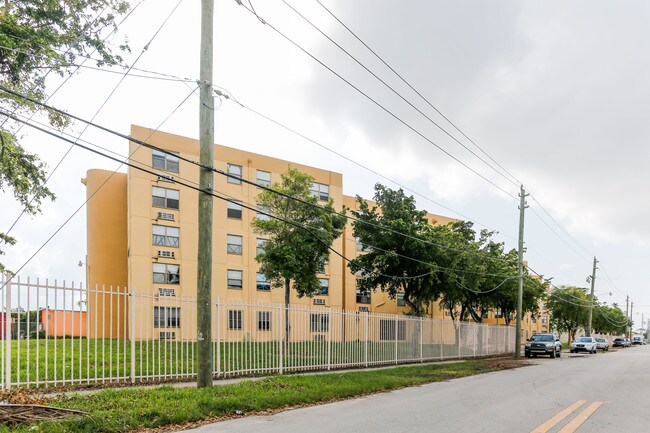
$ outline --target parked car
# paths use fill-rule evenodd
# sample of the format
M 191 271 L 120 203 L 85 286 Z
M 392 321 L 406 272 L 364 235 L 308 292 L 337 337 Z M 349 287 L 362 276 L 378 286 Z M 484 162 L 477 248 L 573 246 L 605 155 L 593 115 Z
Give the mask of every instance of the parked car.
M 600 349 L 604 351 L 608 351 L 609 347 L 609 344 L 607 339 L 603 338 L 596 338 L 597 345 L 597 349 Z
M 570 352 L 573 353 L 584 351 L 590 353 L 596 353 L 597 347 L 597 343 L 594 337 L 580 337 L 576 339 L 571 343 Z
M 626 345 L 625 338 L 615 338 L 613 342 L 612 347 L 626 347 Z
M 635 345 L 639 345 L 643 344 L 643 338 L 639 336 L 636 336 L 632 338 L 631 344 Z
M 547 355 L 553 358 L 561 356 L 561 343 L 558 336 L 551 334 L 536 334 L 531 337 L 525 345 L 525 357 L 535 357 L 539 355 Z
M 624 341 L 625 339 L 625 347 L 631 347 L 631 343 L 629 339 L 625 338 Z

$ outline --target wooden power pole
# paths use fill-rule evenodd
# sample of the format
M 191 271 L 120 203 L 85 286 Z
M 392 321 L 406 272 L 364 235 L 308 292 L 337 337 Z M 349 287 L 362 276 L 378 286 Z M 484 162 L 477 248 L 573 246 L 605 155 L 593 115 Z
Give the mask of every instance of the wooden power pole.
M 598 261 L 594 256 L 592 274 L 590 280 L 591 285 L 590 296 L 590 300 L 588 320 L 588 325 L 586 331 L 586 336 L 590 338 L 592 331 L 592 323 L 594 303 L 594 293 L 596 274 L 597 265 Z
M 525 191 L 523 185 L 521 185 L 519 196 L 520 200 L 519 211 L 520 209 L 518 248 L 518 287 L 517 300 L 516 323 L 515 357 L 519 358 L 521 354 L 522 320 L 523 320 L 523 260 L 524 238 L 524 224 L 525 208 L 527 207 L 525 199 L 528 195 Z
M 197 387 L 211 387 L 213 374 L 212 361 L 212 338 L 211 334 L 212 314 L 212 260 L 213 190 L 214 180 L 212 168 L 214 164 L 214 102 L 212 85 L 213 73 L 213 24 L 214 0 L 202 0 L 200 58 L 200 80 L 199 123 L 200 167 L 198 215 L 197 292 Z

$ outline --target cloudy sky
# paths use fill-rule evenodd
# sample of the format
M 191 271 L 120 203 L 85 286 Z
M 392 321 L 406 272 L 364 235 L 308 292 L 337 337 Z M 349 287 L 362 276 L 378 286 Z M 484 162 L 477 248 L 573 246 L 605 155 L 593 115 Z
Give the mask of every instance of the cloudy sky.
M 344 193 L 371 196 L 375 181 L 395 187 L 386 177 L 406 186 L 422 208 L 434 213 L 473 220 L 477 227 L 499 231 L 498 239 L 515 248 L 518 224 L 518 182 L 530 192 L 526 217 L 526 259 L 534 270 L 554 279 L 552 283 L 585 286 L 594 255 L 600 261 L 595 290 L 600 300 L 625 306 L 626 294 L 635 302 L 635 325 L 641 326 L 641 313 L 650 318 L 648 253 L 650 248 L 650 230 L 645 220 L 650 211 L 647 198 L 650 125 L 647 106 L 650 95 L 650 4 L 644 1 L 613 2 L 603 1 L 381 1 L 289 0 L 253 1 L 252 6 L 267 25 L 233 0 L 215 1 L 215 83 L 247 107 L 265 115 L 360 164 L 353 163 L 270 122 L 230 100 L 217 101 L 215 135 L 218 143 L 344 173 Z M 198 138 L 198 97 L 193 95 L 179 106 L 195 87 L 195 83 L 152 79 L 150 73 L 132 70 L 103 108 L 97 111 L 122 78 L 121 74 L 84 68 L 68 80 L 50 100 L 53 105 L 120 131 L 128 134 L 131 123 Z M 118 169 L 117 164 L 74 148 L 49 180 L 58 200 L 44 206 L 43 216 L 21 218 L 11 233 L 20 240 L 2 259 L 9 268 L 18 270 L 69 217 L 69 221 L 21 271 L 21 275 L 83 281 L 85 271 L 76 264 L 85 256 L 85 190 L 80 180 L 90 168 Z M 195 80 L 198 76 L 200 1 L 183 0 L 171 15 L 179 0 L 141 1 L 110 42 L 117 46 L 126 39 L 133 50 L 124 60 L 138 68 Z M 70 145 L 23 127 L 23 143 L 54 168 Z M 474 142 L 469 141 L 349 33 L 324 7 L 339 19 Z M 128 144 L 107 134 L 88 129 L 81 138 L 125 156 Z M 21 211 L 8 194 L 3 195 L 0 227 L 6 231 Z M 296 11 L 349 52 L 349 56 L 298 15 Z M 294 45 L 291 40 L 349 82 L 344 81 Z M 47 77 L 52 92 L 64 79 Z M 85 127 L 77 123 L 67 132 L 78 135 Z M 362 63 L 393 90 L 363 69 L 354 59 Z M 169 20 L 151 40 L 167 16 Z M 442 126 L 455 140 L 433 124 Z

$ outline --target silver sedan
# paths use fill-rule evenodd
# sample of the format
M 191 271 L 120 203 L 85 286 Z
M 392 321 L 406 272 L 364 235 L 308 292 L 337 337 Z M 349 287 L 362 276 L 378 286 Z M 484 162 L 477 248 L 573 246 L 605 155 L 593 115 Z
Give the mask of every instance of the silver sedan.
M 570 348 L 570 352 L 573 353 L 583 351 L 591 353 L 596 353 L 597 347 L 597 342 L 595 338 L 591 337 L 579 337 L 573 341 Z

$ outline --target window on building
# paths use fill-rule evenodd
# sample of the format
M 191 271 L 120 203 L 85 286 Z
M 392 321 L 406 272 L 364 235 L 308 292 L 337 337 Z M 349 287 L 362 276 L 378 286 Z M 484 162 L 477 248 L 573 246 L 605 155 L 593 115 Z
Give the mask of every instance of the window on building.
M 263 186 L 270 187 L 271 183 L 271 173 L 266 171 L 258 170 L 257 171 L 257 184 Z
M 385 320 L 380 320 L 380 340 L 406 340 L 406 322 L 402 321 L 397 321 L 397 322 L 393 319 L 389 319 Z M 396 324 L 397 326 L 397 334 L 396 331 Z
M 537 317 L 534 315 L 532 315 L 531 318 L 531 320 L 533 324 L 537 323 Z
M 258 272 L 256 275 L 256 289 L 260 291 L 270 291 L 271 287 L 270 282 L 264 274 Z
M 163 188 L 154 186 L 152 189 L 152 205 L 155 207 L 160 207 L 179 210 L 179 191 L 171 189 Z
M 271 312 L 269 311 L 258 311 L 257 314 L 257 330 L 268 331 L 271 329 Z
M 228 289 L 242 289 L 243 285 L 243 272 L 240 270 L 227 270 L 227 285 Z
M 259 255 L 263 253 L 264 252 L 267 241 L 267 239 L 262 239 L 258 238 L 256 241 L 256 255 Z
M 487 311 L 483 311 L 481 315 L 482 320 L 483 319 L 487 319 L 489 316 L 489 312 Z
M 363 290 L 357 287 L 356 292 L 356 302 L 362 304 L 370 304 L 371 302 L 371 292 L 368 290 Z
M 227 234 L 227 253 L 229 254 L 242 255 L 242 236 L 237 235 L 233 235 Z
M 227 182 L 230 183 L 237 184 L 241 184 L 242 172 L 243 174 L 242 166 L 231 164 L 227 164 L 227 171 L 230 176 L 227 177 Z
M 153 263 L 153 282 L 161 284 L 180 284 L 180 265 L 173 264 Z
M 400 292 L 401 293 L 397 293 L 397 306 L 406 306 L 406 303 L 404 298 L 405 294 Z
M 319 292 L 317 292 L 317 294 L 322 295 L 328 295 L 329 293 L 329 279 L 327 278 L 319 278 L 320 288 Z
M 262 220 L 268 220 L 272 217 L 268 216 L 270 215 L 270 208 L 267 206 L 257 205 L 257 211 L 258 211 L 256 215 L 257 219 Z
M 327 332 L 329 327 L 329 318 L 328 314 L 316 313 L 310 313 L 310 332 Z
M 542 315 L 541 318 L 541 322 L 542 324 L 546 324 L 548 320 L 548 319 L 547 315 Z
M 329 187 L 328 185 L 315 182 L 312 182 L 311 187 L 311 194 L 319 200 L 326 201 L 330 200 L 329 199 Z
M 154 149 L 152 152 L 152 167 L 155 169 L 165 170 L 168 171 L 179 172 L 179 161 L 178 154 L 174 152 L 168 153 L 163 152 Z
M 160 331 L 159 334 L 159 339 L 162 340 L 172 340 L 176 339 L 176 332 L 174 331 Z
M 238 219 L 242 219 L 242 206 L 239 201 L 235 202 L 228 201 L 227 204 L 227 217 L 229 218 Z
M 243 310 L 228 310 L 228 330 L 242 330 L 242 322 Z
M 159 225 L 152 225 L 152 241 L 153 245 L 156 245 L 170 247 L 179 247 L 179 239 L 180 229 L 176 227 L 171 227 Z
M 494 313 L 494 317 L 498 319 L 504 317 L 501 309 L 496 309 Z
M 162 307 L 154 306 L 153 318 L 154 320 L 154 328 L 177 328 L 181 326 L 181 316 L 180 307 Z

